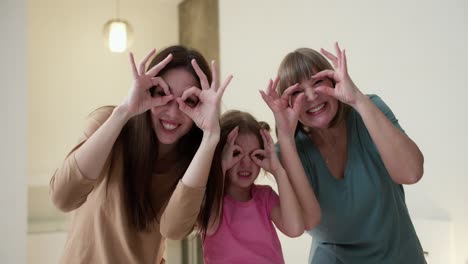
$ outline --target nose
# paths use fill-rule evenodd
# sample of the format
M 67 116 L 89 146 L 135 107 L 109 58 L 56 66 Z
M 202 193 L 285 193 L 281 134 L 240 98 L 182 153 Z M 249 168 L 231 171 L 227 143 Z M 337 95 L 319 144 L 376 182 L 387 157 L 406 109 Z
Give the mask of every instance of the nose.
M 312 101 L 316 99 L 318 95 L 315 90 L 315 88 L 309 87 L 305 89 L 304 93 L 306 98 L 304 98 L 308 101 Z
M 249 167 L 253 161 L 252 160 L 250 156 L 251 155 L 245 154 L 244 155 L 240 161 L 240 165 L 245 168 L 245 167 L 249 168 Z
M 167 108 L 166 113 L 171 117 L 178 117 L 176 116 L 180 115 L 180 110 L 178 104 L 176 100 L 172 100 L 166 104 Z

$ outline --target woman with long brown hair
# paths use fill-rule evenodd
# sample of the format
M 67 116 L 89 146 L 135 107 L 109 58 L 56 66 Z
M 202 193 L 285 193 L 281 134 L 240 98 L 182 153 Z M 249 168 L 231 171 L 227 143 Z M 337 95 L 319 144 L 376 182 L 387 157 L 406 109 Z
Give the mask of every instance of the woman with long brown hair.
M 171 46 L 158 53 L 146 69 L 147 62 L 155 53 L 154 49 L 137 66 L 130 52 L 130 60 L 134 80 L 128 96 L 121 104 L 115 107 L 102 107 L 92 113 L 83 134 L 78 143 L 68 155 L 62 165 L 55 173 L 50 182 L 50 196 L 55 205 L 63 211 L 75 211 L 61 263 L 163 263 L 164 238 L 182 239 L 191 232 L 196 221 L 205 193 L 205 188 L 214 152 L 220 137 L 219 116 L 221 98 L 232 77 L 228 77 L 221 86 L 217 87 L 217 78 L 214 61 L 212 65 L 212 78 L 209 66 L 201 54 L 194 50 L 181 46 Z

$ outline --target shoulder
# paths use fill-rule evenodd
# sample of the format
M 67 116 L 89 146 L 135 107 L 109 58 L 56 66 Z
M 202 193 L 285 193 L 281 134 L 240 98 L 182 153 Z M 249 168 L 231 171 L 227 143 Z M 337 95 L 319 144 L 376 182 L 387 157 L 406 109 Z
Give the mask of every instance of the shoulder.
M 253 192 L 254 196 L 259 197 L 267 197 L 271 195 L 272 194 L 276 194 L 276 193 L 271 186 L 267 185 L 258 185 L 254 184 L 252 188 L 253 188 Z
M 115 108 L 115 106 L 103 106 L 95 110 L 89 114 L 88 119 L 89 120 L 93 121 L 101 125 L 109 118 Z
M 90 137 L 111 115 L 115 107 L 116 106 L 104 106 L 95 110 L 88 115 L 84 131 L 84 133 L 86 137 Z
M 385 103 L 381 97 L 375 94 L 369 94 L 367 95 L 374 105 L 376 105 L 382 112 L 386 113 L 391 111 L 387 104 Z

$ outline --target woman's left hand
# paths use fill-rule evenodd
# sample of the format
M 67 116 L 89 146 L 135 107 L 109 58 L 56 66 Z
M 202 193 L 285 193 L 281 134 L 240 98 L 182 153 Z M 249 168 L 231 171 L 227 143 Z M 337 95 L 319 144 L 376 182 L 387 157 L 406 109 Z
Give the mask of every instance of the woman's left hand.
M 335 87 L 321 86 L 316 88 L 316 92 L 328 95 L 334 97 L 340 101 L 351 106 L 355 106 L 357 101 L 362 93 L 353 82 L 348 74 L 346 54 L 345 49 L 341 50 L 338 44 L 339 43 L 335 43 L 335 48 L 336 56 L 330 52 L 323 49 L 321 49 L 321 53 L 331 61 L 335 70 L 324 70 L 312 76 L 312 79 L 317 79 L 328 78 L 333 80 L 335 84 Z
M 221 99 L 232 78 L 232 74 L 228 76 L 221 86 L 217 86 L 217 77 L 216 66 L 213 60 L 211 64 L 213 78 L 211 84 L 209 84 L 207 77 L 195 60 L 192 60 L 192 65 L 200 80 L 202 90 L 195 86 L 190 88 L 185 91 L 180 98 L 176 98 L 180 110 L 192 119 L 196 126 L 200 128 L 204 132 L 219 132 L 220 130 L 219 124 L 220 106 Z M 198 99 L 198 103 L 192 107 L 187 105 L 184 101 L 191 96 L 196 96 Z
M 276 153 L 273 140 L 269 132 L 261 128 L 260 132 L 264 145 L 264 149 L 258 149 L 254 151 L 250 154 L 252 159 L 255 164 L 259 166 L 263 169 L 275 175 L 278 170 L 282 168 L 282 167 Z

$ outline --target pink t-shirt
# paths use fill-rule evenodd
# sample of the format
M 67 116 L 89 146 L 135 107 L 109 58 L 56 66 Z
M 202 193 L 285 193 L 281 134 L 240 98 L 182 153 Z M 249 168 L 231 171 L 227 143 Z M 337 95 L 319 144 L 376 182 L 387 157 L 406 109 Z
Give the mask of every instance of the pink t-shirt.
M 204 259 L 204 264 L 221 264 L 240 263 L 245 264 L 280 263 L 284 263 L 281 245 L 271 219 L 270 214 L 272 208 L 279 204 L 279 197 L 270 186 L 254 185 L 252 189 L 252 199 L 246 202 L 240 202 L 235 200 L 229 195 L 224 196 L 223 213 L 221 221 L 217 231 L 212 235 L 206 237 L 203 243 Z

